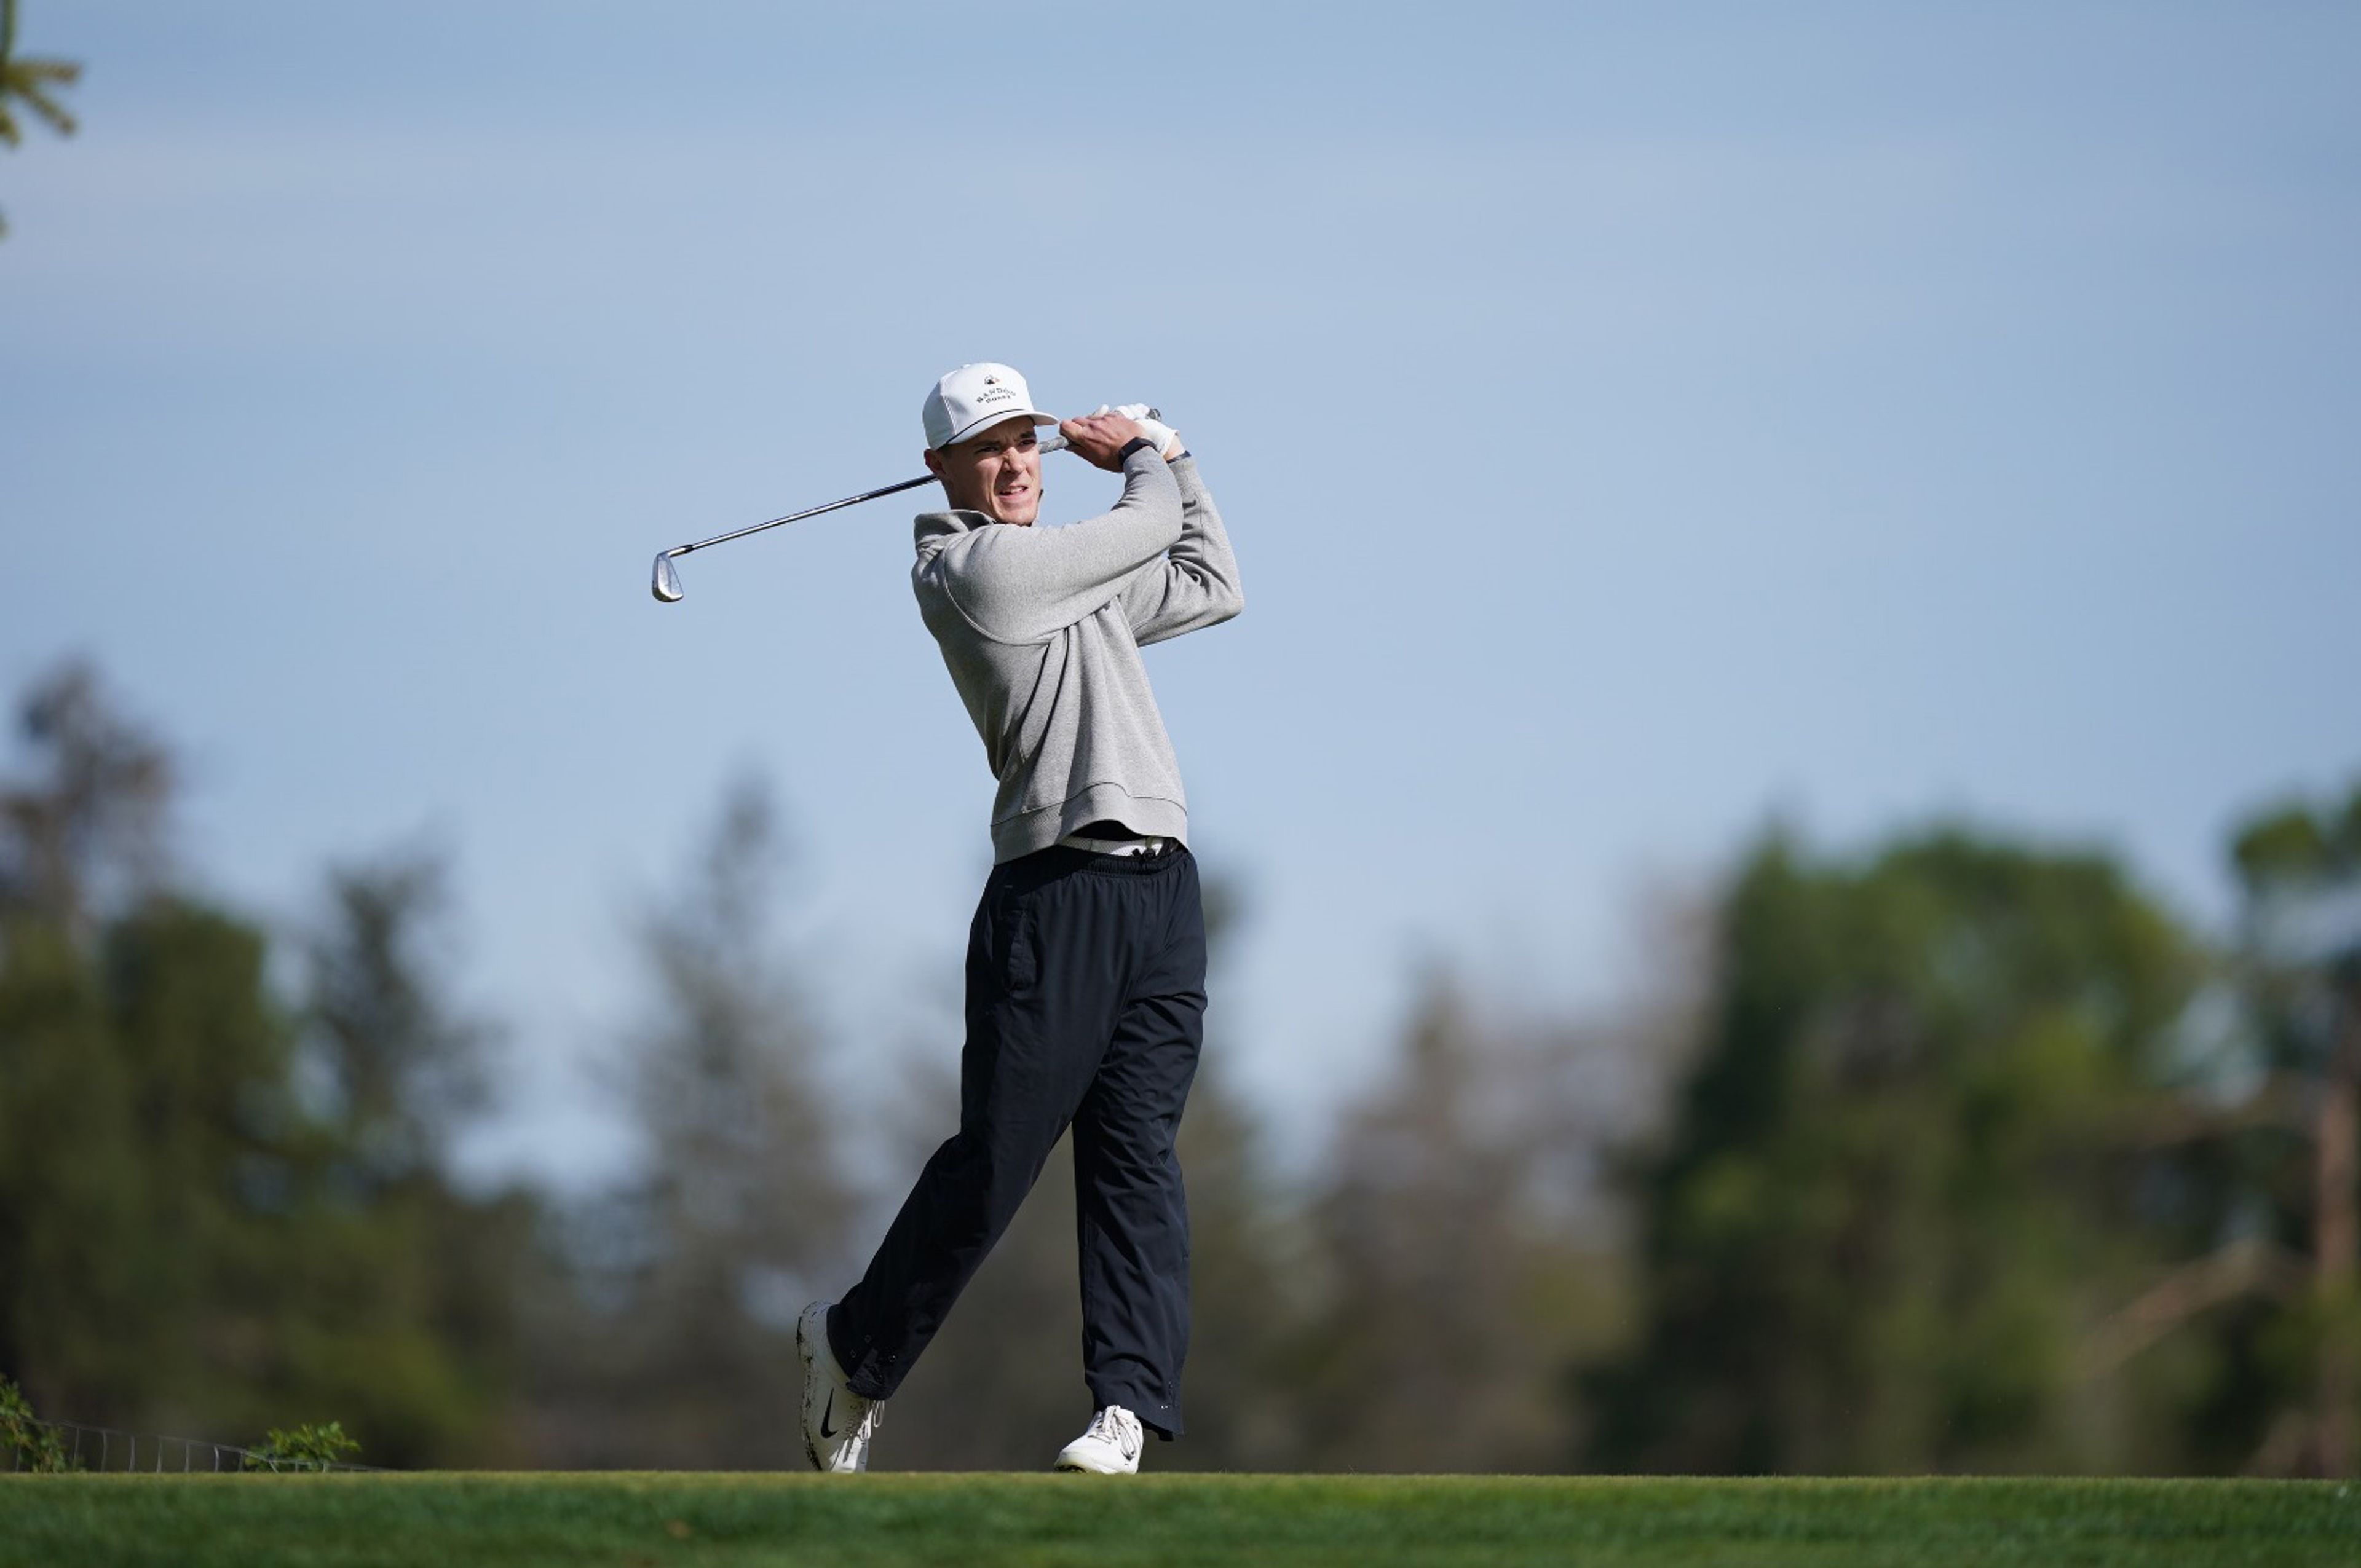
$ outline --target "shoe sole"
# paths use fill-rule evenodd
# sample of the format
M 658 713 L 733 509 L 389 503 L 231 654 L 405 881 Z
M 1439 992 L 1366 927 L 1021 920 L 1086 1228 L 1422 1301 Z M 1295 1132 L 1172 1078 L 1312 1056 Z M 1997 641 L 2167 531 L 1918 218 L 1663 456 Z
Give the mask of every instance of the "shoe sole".
M 1060 1458 L 1052 1468 L 1055 1473 L 1068 1473 L 1110 1475 L 1129 1475 L 1137 1473 L 1136 1466 L 1128 1469 L 1120 1468 L 1107 1469 L 1079 1462 L 1074 1462 Z

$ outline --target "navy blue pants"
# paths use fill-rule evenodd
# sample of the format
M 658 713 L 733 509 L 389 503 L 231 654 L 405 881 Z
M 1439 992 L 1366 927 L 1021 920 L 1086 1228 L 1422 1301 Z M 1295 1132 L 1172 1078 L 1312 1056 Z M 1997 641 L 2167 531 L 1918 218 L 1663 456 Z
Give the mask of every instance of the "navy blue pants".
M 995 866 L 972 921 L 967 955 L 960 1130 L 930 1157 L 862 1279 L 829 1313 L 829 1341 L 855 1393 L 884 1399 L 899 1386 L 1029 1191 L 1061 1134 L 1073 1130 L 1084 1371 L 1094 1406 L 1123 1405 L 1168 1439 L 1182 1430 L 1180 1383 L 1190 1332 L 1188 1213 L 1174 1141 L 1200 1054 L 1206 954 L 1197 864 L 1179 846 L 1160 855 L 1121 857 L 1057 847 Z

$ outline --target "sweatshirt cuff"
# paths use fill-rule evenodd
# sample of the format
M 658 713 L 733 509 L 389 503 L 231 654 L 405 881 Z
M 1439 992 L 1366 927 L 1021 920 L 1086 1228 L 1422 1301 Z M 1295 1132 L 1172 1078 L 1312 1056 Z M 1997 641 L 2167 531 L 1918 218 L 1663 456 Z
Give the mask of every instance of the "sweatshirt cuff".
M 1192 456 L 1185 453 L 1170 461 L 1168 466 L 1178 484 L 1184 501 L 1193 503 L 1202 499 L 1205 494 L 1204 487 Z

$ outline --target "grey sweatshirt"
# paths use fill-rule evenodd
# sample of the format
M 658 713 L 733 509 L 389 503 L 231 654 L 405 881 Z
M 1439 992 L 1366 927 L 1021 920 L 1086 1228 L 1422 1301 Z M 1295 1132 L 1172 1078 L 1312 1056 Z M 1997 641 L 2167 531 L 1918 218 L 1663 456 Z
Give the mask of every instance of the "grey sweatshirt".
M 913 582 L 922 614 L 980 736 L 998 785 L 991 823 L 995 863 L 1035 852 L 1090 823 L 1112 818 L 1144 835 L 1187 838 L 1186 801 L 1179 769 L 1137 651 L 1140 647 L 1228 620 L 1243 607 L 1235 563 L 1217 512 L 1189 456 L 1169 464 L 1143 445 L 1125 461 L 1123 496 L 1105 515 L 1060 528 L 1009 526 L 969 509 L 930 512 L 916 518 Z

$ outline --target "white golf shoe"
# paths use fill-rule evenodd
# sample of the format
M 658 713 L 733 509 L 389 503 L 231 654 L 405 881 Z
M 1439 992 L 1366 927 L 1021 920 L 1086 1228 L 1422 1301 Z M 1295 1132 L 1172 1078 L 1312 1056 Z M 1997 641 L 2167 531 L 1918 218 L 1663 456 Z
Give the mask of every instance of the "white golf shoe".
M 851 1390 L 829 1344 L 826 1327 L 829 1302 L 815 1302 L 806 1307 L 797 1322 L 796 1342 L 804 1370 L 801 1412 L 807 1460 L 815 1470 L 829 1473 L 856 1473 L 867 1470 L 872 1438 L 882 1422 L 882 1400 L 870 1400 Z
M 1144 1442 L 1142 1423 L 1126 1408 L 1110 1405 L 1098 1411 L 1086 1431 L 1061 1450 L 1055 1466 L 1058 1471 L 1105 1474 L 1137 1474 Z

